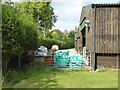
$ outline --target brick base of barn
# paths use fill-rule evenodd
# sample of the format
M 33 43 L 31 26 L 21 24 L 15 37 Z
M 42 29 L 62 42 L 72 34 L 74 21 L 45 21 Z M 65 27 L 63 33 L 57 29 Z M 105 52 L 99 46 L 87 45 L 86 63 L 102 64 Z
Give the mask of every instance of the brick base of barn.
M 102 68 L 102 67 L 106 68 L 119 69 L 120 69 L 120 54 L 108 54 L 96 53 L 95 59 L 96 57 L 96 64 L 95 62 L 96 66 L 95 64 L 96 69 Z M 92 68 L 94 68 L 94 54 L 92 54 Z

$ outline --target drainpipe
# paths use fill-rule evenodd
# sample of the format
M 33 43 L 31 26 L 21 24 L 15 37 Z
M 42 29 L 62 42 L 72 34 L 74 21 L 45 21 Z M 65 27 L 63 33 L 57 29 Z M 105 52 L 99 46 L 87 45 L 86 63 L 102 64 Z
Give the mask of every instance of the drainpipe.
M 95 55 L 96 51 L 96 6 L 94 6 L 94 72 L 96 69 L 96 53 Z

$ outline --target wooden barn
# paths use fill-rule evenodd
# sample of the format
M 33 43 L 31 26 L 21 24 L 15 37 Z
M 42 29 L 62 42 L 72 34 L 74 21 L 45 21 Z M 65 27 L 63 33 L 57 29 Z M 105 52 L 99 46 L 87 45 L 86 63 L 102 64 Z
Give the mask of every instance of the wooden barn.
M 82 9 L 82 13 L 81 14 L 79 26 L 76 28 L 75 37 L 75 48 L 78 52 L 82 52 L 83 51 L 83 47 L 86 47 L 87 50 L 92 52 L 92 66 L 95 70 L 100 67 L 113 68 L 119 68 L 120 64 L 119 65 L 120 57 L 120 14 L 120 4 L 92 4 L 88 6 L 84 6 Z

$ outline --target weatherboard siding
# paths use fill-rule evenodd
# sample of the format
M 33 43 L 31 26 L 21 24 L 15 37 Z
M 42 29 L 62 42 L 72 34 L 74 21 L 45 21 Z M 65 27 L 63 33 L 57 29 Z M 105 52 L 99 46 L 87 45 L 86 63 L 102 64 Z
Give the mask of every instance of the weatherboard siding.
M 95 40 L 96 44 L 96 53 L 120 53 L 120 30 L 118 31 L 119 26 L 120 28 L 120 23 L 117 21 L 120 21 L 120 15 L 118 15 L 120 12 L 120 8 L 116 7 L 97 7 L 96 12 L 96 36 Z M 86 49 L 87 47 L 88 51 L 90 51 L 94 52 L 94 17 L 95 19 L 94 12 L 94 8 L 90 7 L 86 7 L 85 9 L 85 6 L 82 10 L 80 21 L 80 24 L 83 20 L 85 16 L 87 21 L 88 19 L 90 22 L 90 26 L 89 30 L 85 26 L 86 34 Z M 77 43 L 77 48 L 78 50 L 80 45 L 81 47 L 81 52 L 83 47 L 82 42 L 83 44 L 82 40 L 82 36 L 80 28 L 80 26 L 79 24 L 79 27 L 77 31 L 77 37 L 79 37 L 81 38 L 78 38 Z
M 100 7 L 102 8 L 97 8 L 96 13 L 96 53 L 116 53 L 120 53 L 120 52 L 118 52 L 118 39 L 119 41 L 118 36 L 118 8 L 112 8 L 114 7 L 110 8 L 111 7 L 107 8 L 104 8 Z

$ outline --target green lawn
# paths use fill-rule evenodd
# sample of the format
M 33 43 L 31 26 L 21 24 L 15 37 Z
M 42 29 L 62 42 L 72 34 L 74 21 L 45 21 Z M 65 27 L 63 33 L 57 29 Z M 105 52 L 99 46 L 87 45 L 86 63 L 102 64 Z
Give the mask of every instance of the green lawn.
M 76 71 L 72 71 L 70 70 L 66 71 L 60 70 L 55 70 L 47 69 L 41 73 L 35 74 L 37 75 L 32 76 L 25 80 L 24 80 L 21 82 L 15 85 L 14 88 L 117 88 L 118 86 L 118 72 L 116 71 L 97 72 L 90 72 L 85 70 L 85 71 L 80 70 Z

